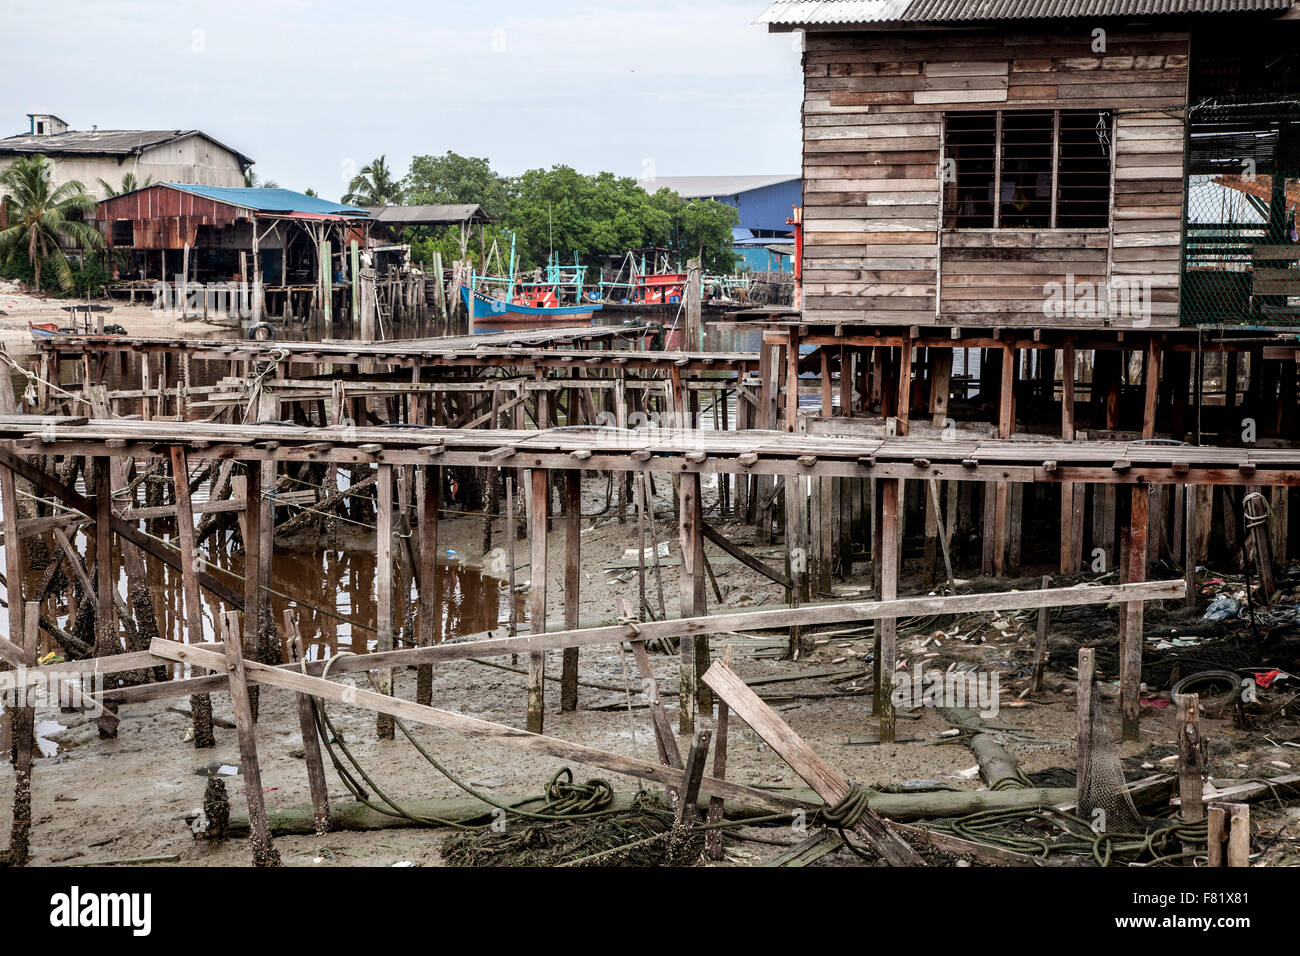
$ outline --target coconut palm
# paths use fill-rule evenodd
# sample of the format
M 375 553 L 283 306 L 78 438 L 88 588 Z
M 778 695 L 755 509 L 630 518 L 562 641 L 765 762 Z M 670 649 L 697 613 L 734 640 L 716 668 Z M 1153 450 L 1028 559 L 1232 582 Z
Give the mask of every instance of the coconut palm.
M 360 206 L 379 206 L 396 205 L 400 203 L 403 195 L 403 190 L 398 180 L 394 179 L 386 163 L 386 157 L 382 155 L 362 168 L 359 174 L 352 179 L 348 191 L 342 198 L 342 203 Z
M 120 188 L 116 188 L 111 184 L 100 178 L 98 182 L 105 193 L 106 198 L 111 198 L 135 191 L 149 186 L 152 181 L 152 176 L 146 176 L 143 181 L 139 181 L 134 173 L 127 172 L 122 178 Z
M 246 188 L 261 188 L 276 189 L 280 188 L 278 183 L 272 180 L 261 181 L 253 169 L 250 168 L 244 172 L 244 184 Z
M 52 177 L 52 166 L 44 156 L 38 154 L 18 159 L 0 174 L 0 188 L 7 192 L 8 219 L 11 224 L 0 232 L 0 254 L 12 258 L 18 250 L 25 248 L 33 268 L 35 287 L 40 290 L 43 267 L 48 267 L 54 272 L 62 289 L 69 290 L 73 288 L 73 278 L 70 266 L 60 247 L 60 240 L 68 240 L 86 249 L 101 249 L 105 243 L 99 232 L 81 220 L 81 214 L 94 209 L 96 202 L 79 181 L 69 181 L 55 188 Z

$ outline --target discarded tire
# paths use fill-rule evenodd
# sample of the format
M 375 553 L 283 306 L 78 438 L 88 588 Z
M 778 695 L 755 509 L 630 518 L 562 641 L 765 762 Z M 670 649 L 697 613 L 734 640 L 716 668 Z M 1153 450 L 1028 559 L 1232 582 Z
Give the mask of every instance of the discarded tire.
M 269 323 L 263 322 L 259 322 L 250 326 L 247 331 L 247 338 L 251 340 L 260 341 L 268 341 L 274 339 L 274 329 Z

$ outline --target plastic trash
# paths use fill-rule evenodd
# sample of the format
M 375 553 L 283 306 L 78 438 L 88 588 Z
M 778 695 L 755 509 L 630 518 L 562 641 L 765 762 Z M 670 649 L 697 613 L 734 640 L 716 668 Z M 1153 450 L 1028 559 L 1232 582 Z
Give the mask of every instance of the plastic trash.
M 1242 615 L 1243 605 L 1240 601 L 1227 595 L 1221 595 L 1214 600 L 1205 611 L 1202 619 L 1212 621 L 1223 621 L 1238 618 Z

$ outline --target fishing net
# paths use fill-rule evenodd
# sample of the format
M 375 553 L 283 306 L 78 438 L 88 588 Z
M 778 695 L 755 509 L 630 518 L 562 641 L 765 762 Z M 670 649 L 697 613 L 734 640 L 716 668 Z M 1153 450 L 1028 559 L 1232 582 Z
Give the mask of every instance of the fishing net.
M 1103 707 L 1102 708 L 1095 682 L 1091 689 L 1091 723 L 1089 735 L 1090 745 L 1081 756 L 1081 772 L 1077 785 L 1077 812 L 1080 817 L 1091 822 L 1098 831 L 1140 832 L 1146 827 L 1129 794 L 1118 757 L 1115 750 Z
M 673 831 L 674 814 L 657 797 L 642 793 L 630 809 L 595 819 L 573 821 L 561 820 L 538 822 L 509 819 L 501 832 L 488 829 L 461 832 L 445 841 L 440 851 L 445 863 L 455 866 L 547 866 L 570 865 L 629 866 L 641 867 L 671 865 L 696 859 L 703 849 L 703 831 L 692 828 Z

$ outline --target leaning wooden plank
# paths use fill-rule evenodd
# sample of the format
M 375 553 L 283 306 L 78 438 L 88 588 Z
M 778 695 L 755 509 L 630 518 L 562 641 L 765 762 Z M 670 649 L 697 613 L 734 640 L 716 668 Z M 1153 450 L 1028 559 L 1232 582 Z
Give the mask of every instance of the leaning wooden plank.
M 265 812 L 265 804 L 255 737 L 255 728 L 240 638 L 240 622 L 238 612 L 227 612 L 223 622 L 224 655 L 211 654 L 215 660 L 224 659 L 228 670 L 241 759 L 241 766 L 251 825 L 250 839 L 252 844 L 254 864 L 258 866 L 279 866 L 279 853 L 274 849 Z
M 8 451 L 0 449 L 0 464 L 30 482 L 43 494 L 53 496 L 74 509 L 88 515 L 93 513 L 93 506 L 86 498 L 75 491 L 62 485 L 57 479 Z M 181 570 L 180 556 L 150 537 L 139 532 L 136 527 L 115 516 L 110 516 L 110 524 L 112 531 L 175 570 Z M 242 609 L 244 600 L 231 589 L 204 572 L 199 572 L 199 581 L 201 585 L 233 608 Z
M 276 686 L 370 710 L 387 712 L 396 717 L 463 733 L 471 737 L 495 740 L 503 744 L 602 768 L 679 789 L 683 786 L 685 774 L 680 770 L 499 724 L 425 706 L 361 689 L 344 686 L 316 677 L 246 660 L 243 665 L 248 679 L 264 685 Z M 701 792 L 781 810 L 805 809 L 809 803 L 707 776 L 701 781 Z M 225 656 L 208 650 L 155 638 L 150 649 L 159 657 L 212 670 L 225 668 Z
M 795 609 L 781 608 L 726 614 L 720 623 L 718 615 L 637 623 L 635 629 L 627 624 L 459 642 L 339 658 L 331 667 L 331 673 L 340 675 L 388 667 L 401 667 L 495 655 L 528 654 L 570 647 L 587 647 L 629 641 L 647 641 L 719 631 L 721 622 L 730 633 L 877 619 L 1058 606 L 1070 606 L 1148 600 L 1182 599 L 1186 584 L 1182 579 L 1098 587 L 1081 587 L 945 597 L 928 596 L 904 598 L 891 601 L 852 602 L 811 605 Z M 120 702 L 138 702 L 223 688 L 225 675 L 178 680 L 165 685 L 143 685 L 104 692 L 102 700 Z M 308 663 L 308 674 L 319 674 L 325 666 L 322 661 Z
M 703 681 L 819 794 L 828 805 L 834 806 L 850 795 L 851 789 L 847 781 L 824 761 L 765 703 L 732 671 L 716 660 L 703 676 Z M 873 846 L 890 865 L 924 866 L 922 858 L 894 833 L 874 811 L 867 806 L 852 829 Z

